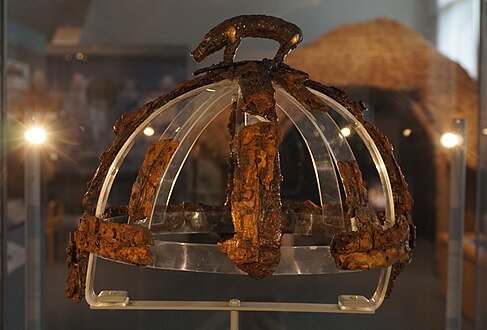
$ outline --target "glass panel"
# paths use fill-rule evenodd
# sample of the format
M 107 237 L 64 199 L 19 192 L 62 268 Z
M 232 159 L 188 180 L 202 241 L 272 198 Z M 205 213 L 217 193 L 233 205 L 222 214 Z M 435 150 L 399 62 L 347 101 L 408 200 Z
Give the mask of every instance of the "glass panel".
M 487 87 L 487 4 L 483 1 L 481 7 L 481 29 L 480 52 L 481 56 L 479 61 L 480 67 L 479 73 L 480 107 L 480 116 L 479 153 L 478 175 L 477 182 L 478 195 L 477 198 L 477 212 L 476 234 L 475 238 L 476 242 L 475 246 L 476 250 L 476 285 L 474 290 L 475 294 L 475 329 L 481 329 L 487 327 L 487 299 L 484 293 L 487 289 L 487 206 L 485 202 L 487 195 L 487 97 L 486 89 Z M 467 239 L 473 240 L 472 234 Z
M 96 312 L 64 299 L 66 269 L 64 263 L 68 234 L 78 227 L 86 184 L 98 166 L 99 158 L 114 138 L 112 126 L 122 113 L 135 110 L 185 80 L 193 79 L 192 71 L 220 62 L 224 54 L 217 52 L 198 64 L 188 55 L 212 27 L 230 17 L 246 13 L 261 13 L 280 17 L 301 27 L 305 40 L 286 58 L 286 64 L 308 73 L 313 80 L 345 90 L 351 101 L 363 101 L 367 108 L 364 118 L 379 128 L 391 142 L 415 202 L 413 211 L 418 237 L 412 261 L 398 278 L 391 295 L 376 316 L 285 313 L 240 313 L 241 328 L 349 328 L 446 329 L 447 266 L 449 241 L 448 228 L 451 151 L 441 144 L 442 135 L 450 130 L 453 118 L 467 119 L 466 193 L 463 274 L 462 329 L 486 328 L 487 303 L 482 292 L 486 292 L 485 237 L 487 230 L 485 200 L 485 57 L 477 58 L 478 47 L 485 53 L 485 43 L 479 45 L 479 22 L 485 25 L 485 2 L 466 0 L 386 1 L 380 0 L 227 2 L 213 1 L 47 0 L 43 1 L 1 0 L 8 8 L 5 24 L 7 28 L 8 57 L 2 56 L 4 66 L 2 104 L 2 153 L 6 154 L 1 205 L 6 267 L 2 308 L 6 329 L 24 329 L 25 309 L 26 213 L 25 169 L 28 150 L 24 137 L 25 130 L 35 124 L 47 130 L 47 140 L 40 148 L 41 181 L 40 185 L 44 273 L 41 319 L 47 329 L 136 328 L 228 329 L 228 312 Z M 97 286 L 129 291 L 131 299 L 166 297 L 173 300 L 214 300 L 322 302 L 350 292 L 369 296 L 376 288 L 379 271 L 305 276 L 275 276 L 259 281 L 236 275 L 202 274 L 136 268 L 103 260 L 99 263 Z M 125 204 L 149 143 L 176 133 L 182 117 L 191 117 L 189 110 L 206 101 L 191 95 L 178 107 L 169 108 L 168 119 L 149 121 L 135 133 L 139 142 L 122 152 L 103 189 L 105 197 L 98 202 L 98 216 L 107 204 Z M 323 153 L 322 165 L 334 158 L 357 158 L 367 182 L 370 202 L 377 212 L 384 211 L 389 219 L 395 218 L 392 210 L 387 210 L 386 179 L 380 176 L 355 127 L 329 111 L 334 135 L 346 125 L 351 134 L 339 155 Z M 201 168 L 215 175 L 205 163 L 214 156 L 203 151 L 190 154 L 186 178 L 195 178 L 194 184 L 161 188 L 161 199 L 169 198 L 172 190 L 197 196 L 204 182 L 196 175 Z M 310 164 L 286 171 L 295 193 L 286 195 L 293 200 L 316 195 L 316 173 Z M 243 41 L 235 61 L 274 57 L 279 42 L 248 38 Z M 322 199 L 336 202 L 345 198 L 342 190 L 327 190 Z M 175 253 L 185 256 L 194 239 L 190 234 Z M 338 173 L 328 170 L 328 180 L 318 179 L 336 188 Z M 287 150 L 286 160 L 293 159 L 293 151 L 308 147 L 300 141 Z M 314 143 L 307 146 L 316 153 L 320 146 Z M 188 151 L 197 137 L 188 137 Z M 143 130 L 151 123 L 154 134 Z M 206 122 L 215 114 L 202 114 Z M 184 162 L 186 152 L 177 155 Z

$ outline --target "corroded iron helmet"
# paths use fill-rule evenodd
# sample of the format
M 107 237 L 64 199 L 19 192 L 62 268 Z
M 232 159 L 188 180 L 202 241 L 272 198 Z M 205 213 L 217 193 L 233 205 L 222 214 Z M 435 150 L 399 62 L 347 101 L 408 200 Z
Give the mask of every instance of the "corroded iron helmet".
M 180 83 L 175 89 L 146 104 L 137 111 L 124 114 L 114 125 L 115 139 L 100 159 L 100 164 L 83 199 L 84 213 L 79 230 L 72 234 L 68 251 L 69 273 L 67 295 L 77 301 L 85 295 L 91 306 L 133 306 L 125 294 L 107 301 L 105 292 L 95 296 L 92 282 L 97 256 L 121 262 L 156 268 L 230 274 L 246 274 L 257 279 L 272 275 L 323 274 L 381 268 L 379 283 L 372 299 L 356 296 L 340 296 L 339 309 L 355 311 L 376 310 L 390 291 L 394 279 L 409 261 L 415 238 L 415 230 L 411 216 L 412 201 L 403 176 L 395 160 L 388 139 L 364 119 L 364 104 L 350 100 L 344 92 L 309 79 L 308 75 L 283 64 L 284 57 L 302 41 L 302 31 L 293 24 L 278 18 L 260 15 L 233 17 L 212 28 L 191 56 L 199 62 L 212 53 L 224 48 L 223 62 L 197 71 L 195 79 Z M 198 202 L 172 200 L 176 183 L 190 154 L 207 133 L 205 149 L 218 148 L 214 155 L 223 154 L 225 189 L 217 205 Z M 307 178 L 315 182 L 315 199 L 286 200 L 283 188 L 288 177 L 302 173 L 285 172 L 287 162 L 283 163 L 284 137 L 295 131 L 311 164 Z M 115 179 L 128 153 L 145 150 L 144 160 L 133 184 L 129 202 L 125 206 L 107 207 Z M 275 58 L 256 61 L 233 62 L 234 56 L 243 37 L 271 38 L 280 44 Z M 351 139 L 362 146 L 376 173 L 383 202 L 378 209 L 370 206 L 368 189 L 362 177 L 361 166 L 350 143 Z M 148 141 L 142 131 L 150 125 L 159 135 Z M 206 233 L 204 241 L 183 239 Z M 217 124 L 225 129 L 218 131 L 212 129 Z

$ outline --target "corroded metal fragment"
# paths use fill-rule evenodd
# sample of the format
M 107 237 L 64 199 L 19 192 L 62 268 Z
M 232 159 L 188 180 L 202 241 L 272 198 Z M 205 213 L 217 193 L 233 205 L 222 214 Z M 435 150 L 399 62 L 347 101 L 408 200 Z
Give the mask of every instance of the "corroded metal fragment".
M 377 147 L 387 169 L 393 192 L 393 198 L 395 213 L 395 226 L 386 230 L 376 227 L 376 217 L 370 211 L 370 207 L 359 207 L 365 195 L 359 188 L 347 196 L 348 216 L 355 221 L 359 231 L 364 230 L 363 234 L 353 234 L 347 238 L 346 233 L 340 233 L 336 235 L 330 247 L 339 268 L 346 269 L 350 267 L 357 267 L 357 263 L 350 262 L 346 263 L 338 261 L 338 255 L 339 245 L 347 245 L 344 240 L 348 240 L 348 247 L 353 246 L 354 240 L 358 240 L 355 244 L 359 247 L 367 239 L 372 239 L 388 241 L 391 248 L 397 245 L 404 247 L 395 251 L 404 252 L 399 256 L 385 263 L 393 267 L 388 287 L 387 295 L 390 295 L 395 279 L 404 269 L 411 257 L 411 249 L 415 247 L 416 229 L 412 220 L 412 199 L 408 191 L 408 187 L 403 175 L 394 157 L 390 141 L 373 125 L 364 120 L 365 105 L 361 102 L 351 101 L 345 92 L 335 87 L 324 86 L 318 82 L 308 79 L 307 73 L 283 65 L 276 68 L 272 72 L 273 81 L 281 85 L 297 100 L 307 109 L 311 111 L 317 109 L 327 111 L 323 104 L 320 109 L 320 101 L 310 96 L 309 87 L 330 97 L 339 103 L 354 115 L 358 121 L 362 123 Z M 351 171 L 349 174 L 341 173 L 345 186 L 355 178 Z M 372 228 L 377 235 L 367 237 L 368 233 L 366 227 Z M 347 168 L 339 165 L 340 172 L 346 172 Z M 365 258 L 360 257 L 361 262 L 365 264 Z M 367 225 L 369 219 L 372 223 Z M 371 260 L 371 265 L 376 264 Z
M 262 278 L 271 274 L 278 265 L 280 258 L 281 225 L 280 216 L 281 209 L 280 190 L 281 177 L 279 164 L 278 149 L 280 141 L 280 132 L 276 123 L 268 122 L 263 122 L 243 127 L 238 135 L 237 144 L 237 160 L 233 182 L 233 190 L 231 196 L 232 221 L 236 232 L 233 238 L 218 245 L 239 268 L 255 278 Z
M 262 278 L 272 274 L 280 261 L 280 242 L 282 234 L 281 217 L 280 183 L 281 179 L 278 152 L 280 141 L 280 132 L 278 127 L 275 106 L 274 90 L 270 76 L 272 62 L 267 60 L 256 63 L 249 62 L 245 64 L 246 70 L 241 72 L 238 77 L 241 98 L 238 104 L 234 104 L 229 129 L 231 135 L 229 165 L 232 172 L 229 176 L 228 191 L 228 200 L 230 204 L 233 224 L 236 233 L 233 238 L 221 243 L 220 247 L 239 268 L 255 278 Z M 237 133 L 235 125 L 238 116 L 247 116 L 262 121 L 256 124 L 245 126 Z
M 407 184 L 401 170 L 394 157 L 392 145 L 386 136 L 385 136 L 372 124 L 365 122 L 364 126 L 375 143 L 384 161 L 388 174 L 392 189 L 395 212 L 395 225 L 390 229 L 402 231 L 407 238 L 403 242 L 411 249 L 415 247 L 416 237 L 416 228 L 413 222 L 412 215 L 413 200 L 409 193 Z M 393 287 L 396 277 L 405 269 L 405 265 L 409 264 L 410 258 L 407 261 L 395 263 L 393 267 L 387 293 L 387 296 L 389 296 Z
M 74 234 L 74 239 L 77 249 L 102 256 L 108 258 L 138 265 L 149 265 L 153 263 L 153 257 L 150 251 L 150 245 L 154 244 L 150 230 L 144 227 L 132 225 L 118 224 L 100 220 L 93 216 L 84 216 L 80 222 L 79 229 Z
M 408 226 L 401 222 L 389 229 L 385 230 L 380 226 L 372 224 L 362 225 L 358 231 L 335 234 L 330 247 L 330 251 L 335 259 L 337 267 L 340 269 L 357 270 L 372 269 L 380 267 L 387 267 L 399 263 L 408 263 L 411 257 L 411 250 L 408 243 L 409 237 L 409 233 Z
M 363 180 L 361 172 L 357 162 L 354 160 L 349 161 L 338 161 L 337 164 L 339 173 L 345 190 L 347 215 L 352 227 L 360 229 L 361 227 L 370 224 L 368 223 L 378 224 L 379 221 L 375 212 L 369 204 L 368 197 L 368 193 L 365 181 Z
M 154 195 L 161 176 L 176 149 L 179 143 L 171 138 L 151 143 L 146 152 L 145 157 L 133 186 L 128 207 L 128 212 L 131 222 L 150 217 L 152 212 Z
M 199 203 L 182 202 L 182 203 L 169 204 L 164 215 L 165 222 L 158 222 L 158 217 L 153 218 L 153 223 L 151 227 L 151 233 L 214 233 L 219 235 L 224 238 L 235 233 L 231 218 L 230 208 L 225 205 L 221 206 L 207 205 Z M 312 236 L 327 238 L 332 238 L 334 234 L 344 231 L 342 227 L 343 218 L 341 211 L 341 206 L 337 203 L 330 203 L 320 207 L 308 200 L 301 202 L 294 202 L 283 204 L 281 210 L 281 225 L 283 234 L 290 234 Z M 120 217 L 109 220 L 122 220 L 128 217 L 122 219 Z
M 84 292 L 86 276 L 86 270 L 89 253 L 93 253 L 108 258 L 138 265 L 150 265 L 154 262 L 153 257 L 150 251 L 150 245 L 154 244 L 150 231 L 146 228 L 138 226 L 112 223 L 100 220 L 93 216 L 84 216 L 80 221 L 79 229 L 75 232 L 70 234 L 70 243 L 67 249 L 67 258 L 68 274 L 66 290 L 67 297 L 79 302 L 84 296 Z
M 357 251 L 346 254 L 335 255 L 337 267 L 341 269 L 364 270 L 383 268 L 390 266 L 397 263 L 408 263 L 411 257 L 411 251 L 405 244 L 390 244 L 387 248 L 373 249 L 365 251 Z
M 275 109 L 276 101 L 274 96 L 275 92 L 270 75 L 270 71 L 271 63 L 265 60 L 259 63 L 252 63 L 247 66 L 248 70 L 239 76 L 238 80 L 241 93 L 241 98 L 239 101 L 239 110 L 252 115 L 260 116 L 268 120 L 273 121 L 277 120 L 277 117 Z
M 292 69 L 286 65 L 282 65 L 275 68 L 271 73 L 273 81 L 282 87 L 300 103 L 304 107 L 309 110 L 316 110 L 327 111 L 327 106 L 322 101 L 306 88 L 305 83 L 310 80 L 307 73 L 298 70 Z
M 240 44 L 242 39 L 247 37 L 272 39 L 278 42 L 280 46 L 273 60 L 277 63 L 281 63 L 286 55 L 298 45 L 302 40 L 302 30 L 297 26 L 280 18 L 263 15 L 243 15 L 227 19 L 210 30 L 195 50 L 190 54 L 198 63 L 210 55 L 225 47 L 224 54 L 223 63 L 230 64 L 233 60 L 237 49 Z
M 68 270 L 67 281 L 65 291 L 67 297 L 79 303 L 84 296 L 85 290 L 86 275 L 89 253 L 85 251 L 81 251 L 77 246 L 74 237 L 74 233 L 70 233 L 69 240 L 69 245 L 66 251 L 67 255 L 66 261 Z
M 409 238 L 409 227 L 399 222 L 390 229 L 383 229 L 369 204 L 366 186 L 357 163 L 353 161 L 339 161 L 338 166 L 343 182 L 346 195 L 348 212 L 347 213 L 355 227 L 353 231 L 336 234 L 331 242 L 330 251 L 339 269 L 362 270 L 389 266 L 409 261 L 411 254 L 408 242 Z

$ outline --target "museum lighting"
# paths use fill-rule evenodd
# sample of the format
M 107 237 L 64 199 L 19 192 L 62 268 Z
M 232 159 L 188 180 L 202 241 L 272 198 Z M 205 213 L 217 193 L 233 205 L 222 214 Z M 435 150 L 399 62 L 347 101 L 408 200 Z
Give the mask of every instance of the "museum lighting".
M 345 127 L 341 129 L 341 133 L 343 137 L 347 137 L 351 135 L 351 129 L 349 127 Z
M 451 132 L 447 132 L 442 135 L 440 141 L 442 145 L 446 148 L 452 148 L 460 144 L 461 142 L 461 138 L 456 134 Z
M 144 135 L 149 136 L 149 137 L 154 135 L 155 131 L 151 126 L 146 127 L 143 131 Z
M 46 131 L 43 128 L 39 127 L 33 127 L 28 129 L 27 129 L 24 134 L 24 138 L 30 143 L 39 145 L 45 142 L 47 137 Z
M 412 129 L 408 128 L 404 129 L 402 133 L 404 137 L 409 137 L 412 133 Z

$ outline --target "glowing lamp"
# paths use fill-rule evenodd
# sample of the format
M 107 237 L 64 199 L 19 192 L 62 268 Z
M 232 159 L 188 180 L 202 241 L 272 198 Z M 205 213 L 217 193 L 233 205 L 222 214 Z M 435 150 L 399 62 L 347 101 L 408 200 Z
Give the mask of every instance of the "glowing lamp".
M 342 137 L 347 137 L 351 135 L 351 129 L 349 127 L 345 127 L 341 129 L 341 134 L 344 136 Z
M 39 145 L 45 142 L 47 137 L 46 131 L 42 128 L 38 127 L 34 127 L 26 130 L 24 137 L 30 143 Z
M 144 135 L 149 136 L 149 137 L 154 135 L 155 131 L 151 126 L 146 127 L 143 131 Z
M 442 135 L 440 141 L 442 145 L 446 148 L 452 148 L 460 144 L 461 142 L 461 140 L 459 136 L 458 135 L 451 132 L 447 132 Z

